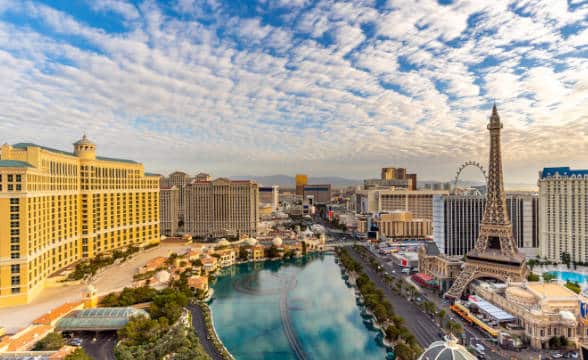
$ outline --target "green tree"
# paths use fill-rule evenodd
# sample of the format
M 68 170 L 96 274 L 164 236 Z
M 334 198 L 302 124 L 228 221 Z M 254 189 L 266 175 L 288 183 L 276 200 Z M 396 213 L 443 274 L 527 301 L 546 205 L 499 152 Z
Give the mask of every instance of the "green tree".
M 565 287 L 578 294 L 581 292 L 581 288 L 579 284 L 576 282 L 572 282 L 568 280 L 565 285 Z
M 92 360 L 92 358 L 85 352 L 83 348 L 79 347 L 73 352 L 65 357 L 65 360 Z
M 567 268 L 569 269 L 570 267 L 571 257 L 569 253 L 564 251 L 564 252 L 561 253 L 560 258 L 562 263 L 566 264 Z
M 560 337 L 556 336 L 554 336 L 550 338 L 548 342 L 549 344 L 550 349 L 559 349 L 561 345 L 560 341 Z
M 539 275 L 536 274 L 532 272 L 530 272 L 527 277 L 527 280 L 532 282 L 535 281 L 539 281 L 540 279 Z
M 556 276 L 550 273 L 546 272 L 542 274 L 543 279 L 545 282 L 549 282 L 555 280 L 556 278 Z
M 398 360 L 411 360 L 415 359 L 415 357 L 414 353 L 408 345 L 400 343 L 394 347 L 394 352 Z
M 447 322 L 447 328 L 449 332 L 457 336 L 461 335 L 463 332 L 463 327 L 459 323 L 452 320 L 451 320 Z
M 61 348 L 64 344 L 63 338 L 61 334 L 55 332 L 51 332 L 42 339 L 35 344 L 33 349 L 37 351 L 42 351 L 57 350 Z
M 441 326 L 443 326 L 444 320 L 447 314 L 445 309 L 441 309 L 437 314 L 437 316 L 439 319 Z

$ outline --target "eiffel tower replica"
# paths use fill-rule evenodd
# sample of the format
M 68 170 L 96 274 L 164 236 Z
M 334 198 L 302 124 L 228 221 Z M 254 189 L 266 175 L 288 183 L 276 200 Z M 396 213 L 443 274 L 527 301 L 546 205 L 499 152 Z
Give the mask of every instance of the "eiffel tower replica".
M 506 199 L 503 184 L 503 179 L 500 135 L 503 126 L 494 103 L 488 127 L 490 135 L 489 171 L 487 181 L 486 203 L 477 241 L 474 248 L 467 253 L 464 266 L 451 287 L 444 295 L 448 298 L 457 299 L 461 297 L 463 292 L 470 282 L 478 278 L 492 278 L 500 280 L 506 283 L 511 281 L 520 282 L 527 279 L 527 268 L 524 255 L 519 252 L 512 234 L 512 225 L 507 214 Z

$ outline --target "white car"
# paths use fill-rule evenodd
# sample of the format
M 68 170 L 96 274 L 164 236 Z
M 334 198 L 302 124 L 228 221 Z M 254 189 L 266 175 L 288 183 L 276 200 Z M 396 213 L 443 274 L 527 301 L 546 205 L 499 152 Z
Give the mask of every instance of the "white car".
M 564 356 L 560 353 L 556 352 L 557 353 L 553 353 L 552 356 L 553 359 L 558 359 L 563 357 Z

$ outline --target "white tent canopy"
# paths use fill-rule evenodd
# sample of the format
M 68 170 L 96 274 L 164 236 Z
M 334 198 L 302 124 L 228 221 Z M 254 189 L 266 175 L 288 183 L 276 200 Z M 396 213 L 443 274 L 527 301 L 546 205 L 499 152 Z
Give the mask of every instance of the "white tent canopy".
M 467 298 L 471 304 L 475 304 L 481 311 L 494 319 L 499 322 L 504 322 L 511 321 L 516 319 L 514 316 L 500 308 L 489 302 L 475 295 L 472 295 Z

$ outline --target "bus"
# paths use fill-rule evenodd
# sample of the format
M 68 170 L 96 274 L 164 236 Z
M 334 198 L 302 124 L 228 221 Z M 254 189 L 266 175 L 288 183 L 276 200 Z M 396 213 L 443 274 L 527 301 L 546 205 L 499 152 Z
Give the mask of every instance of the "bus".
M 470 324 L 474 324 L 475 325 L 490 335 L 495 338 L 499 335 L 499 332 L 493 328 L 489 326 L 479 319 L 473 315 L 471 313 L 466 307 L 461 304 L 457 302 L 451 306 L 451 310 L 458 315 L 463 319 Z

